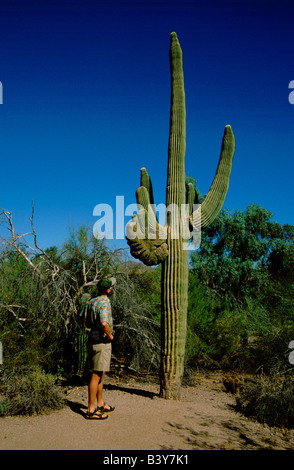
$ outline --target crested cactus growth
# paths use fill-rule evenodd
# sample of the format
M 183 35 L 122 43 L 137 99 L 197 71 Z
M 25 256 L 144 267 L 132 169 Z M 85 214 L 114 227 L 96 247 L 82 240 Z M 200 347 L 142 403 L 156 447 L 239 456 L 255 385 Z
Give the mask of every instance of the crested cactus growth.
M 137 190 L 136 194 L 138 206 L 138 212 L 127 226 L 127 239 L 132 255 L 147 265 L 153 265 L 162 264 L 162 298 L 161 317 L 162 321 L 161 388 L 161 396 L 165 398 L 179 398 L 184 366 L 187 318 L 188 292 L 188 252 L 186 245 L 191 236 L 190 229 L 208 226 L 215 218 L 223 205 L 228 188 L 235 146 L 233 133 L 230 126 L 226 126 L 217 171 L 211 187 L 201 206 L 201 210 L 194 205 L 198 202 L 194 186 L 190 183 L 186 191 L 185 176 L 186 120 L 185 98 L 182 53 L 176 33 L 171 33 L 170 56 L 171 82 L 171 101 L 166 198 L 167 213 L 165 226 L 161 226 L 156 219 L 151 181 L 145 168 L 141 169 L 141 185 Z M 184 213 L 188 208 L 189 214 Z

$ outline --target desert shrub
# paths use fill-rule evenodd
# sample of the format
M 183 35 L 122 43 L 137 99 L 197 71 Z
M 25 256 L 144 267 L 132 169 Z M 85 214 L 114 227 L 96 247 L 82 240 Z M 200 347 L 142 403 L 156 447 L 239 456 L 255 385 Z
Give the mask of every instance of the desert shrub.
M 282 375 L 275 373 L 270 375 L 263 374 L 257 377 L 253 380 L 245 383 L 243 387 L 240 391 L 240 394 L 237 398 L 237 409 L 247 416 L 253 418 L 262 423 L 272 426 L 294 428 L 294 397 L 293 393 L 294 379 L 293 374 Z
M 273 325 L 266 335 L 259 334 L 253 336 L 253 341 L 249 344 L 250 350 L 250 358 L 255 367 L 255 370 L 260 369 L 270 376 L 272 369 L 282 371 L 289 366 L 289 361 L 288 357 L 289 353 L 288 344 L 294 339 L 294 329 L 293 325 L 285 325 L 278 328 Z
M 245 360 L 247 352 L 244 348 L 244 338 L 246 334 L 244 319 L 238 310 L 230 310 L 225 303 L 217 302 L 204 287 L 198 284 L 196 279 L 191 276 L 190 281 L 188 316 L 188 324 L 186 348 L 186 353 L 187 359 L 190 364 L 199 365 L 206 367 L 225 367 L 239 363 Z
M 126 274 L 122 276 L 117 276 L 117 283 L 114 292 L 114 296 L 112 303 L 114 317 L 115 339 L 113 346 L 113 353 L 115 357 L 122 359 L 127 366 L 137 372 L 153 372 L 159 370 L 160 358 L 160 324 L 154 317 L 154 306 L 145 300 L 141 298 L 140 294 L 136 288 L 136 284 Z
M 192 276 L 190 277 L 188 319 L 188 331 L 186 347 L 186 352 L 189 363 L 206 367 L 231 368 L 241 368 L 251 373 L 262 369 L 264 373 L 269 374 L 273 369 L 282 371 L 288 364 L 288 345 L 294 338 L 293 314 L 291 309 L 287 315 L 278 316 L 274 311 L 268 311 L 258 299 L 251 299 L 246 297 L 240 305 L 230 306 L 226 300 L 214 296 L 210 290 L 199 284 L 198 279 Z
M 1 381 L 1 393 L 2 397 L 0 400 L 0 415 L 27 415 L 40 414 L 47 411 L 60 408 L 63 404 L 63 399 L 59 394 L 55 385 L 55 377 L 49 374 L 45 374 L 39 367 L 33 368 L 24 368 L 14 369 L 8 374 L 3 374 Z

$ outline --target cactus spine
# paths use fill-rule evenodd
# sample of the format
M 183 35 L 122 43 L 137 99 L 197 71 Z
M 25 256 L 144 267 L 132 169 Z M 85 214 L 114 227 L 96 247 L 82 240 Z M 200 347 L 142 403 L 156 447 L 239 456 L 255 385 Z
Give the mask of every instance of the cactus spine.
M 188 292 L 188 250 L 183 248 L 187 239 L 181 210 L 185 204 L 189 206 L 189 220 L 190 226 L 195 227 L 201 222 L 201 227 L 205 227 L 213 221 L 219 212 L 224 202 L 228 188 L 235 146 L 234 136 L 230 126 L 226 126 L 222 144 L 221 154 L 216 174 L 211 187 L 201 206 L 201 215 L 199 210 L 193 210 L 193 204 L 197 202 L 194 186 L 190 183 L 186 192 L 185 177 L 186 126 L 186 115 L 182 51 L 176 33 L 171 33 L 170 40 L 171 100 L 166 197 L 167 214 L 165 227 L 158 225 L 153 207 L 153 195 L 151 181 L 145 168 L 141 169 L 141 185 L 137 190 L 136 194 L 138 206 L 138 212 L 127 226 L 126 234 L 132 255 L 148 265 L 162 264 L 162 275 L 161 284 L 162 290 L 161 311 L 162 333 L 161 370 L 161 396 L 168 399 L 180 397 L 180 390 L 184 367 L 187 318 Z

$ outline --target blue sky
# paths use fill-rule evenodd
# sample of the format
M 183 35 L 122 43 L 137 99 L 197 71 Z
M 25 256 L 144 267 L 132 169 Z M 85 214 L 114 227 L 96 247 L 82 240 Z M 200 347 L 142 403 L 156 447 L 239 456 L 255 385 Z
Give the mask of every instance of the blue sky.
M 0 1 L 0 80 L 3 86 L 3 102 L 0 106 L 0 150 L 1 166 L 0 207 L 12 211 L 16 231 L 28 231 L 32 199 L 35 207 L 34 221 L 40 244 L 43 248 L 60 244 L 67 238 L 69 227 L 75 228 L 81 224 L 94 225 L 93 208 L 102 202 L 115 207 L 116 196 L 125 196 L 125 206 L 135 202 L 135 192 L 139 184 L 141 167 L 146 167 L 152 179 L 156 204 L 165 203 L 170 99 L 169 44 L 171 31 L 176 31 L 183 50 L 187 117 L 186 173 L 196 178 L 198 187 L 204 194 L 208 191 L 216 170 L 225 124 L 231 124 L 236 138 L 236 150 L 228 195 L 224 207 L 232 211 L 245 209 L 251 203 L 259 204 L 273 213 L 273 221 L 294 225 L 293 194 L 294 105 L 289 104 L 289 82 L 294 79 L 293 40 L 294 3 L 289 1 L 189 1 L 181 0 L 117 1 L 113 0 L 31 1 Z

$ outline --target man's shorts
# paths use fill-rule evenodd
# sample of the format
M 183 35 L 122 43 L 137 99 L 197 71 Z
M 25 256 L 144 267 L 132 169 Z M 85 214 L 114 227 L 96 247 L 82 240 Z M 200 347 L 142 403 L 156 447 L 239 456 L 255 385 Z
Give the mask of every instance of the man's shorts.
M 93 344 L 92 347 L 92 370 L 95 371 L 108 371 L 110 370 L 110 366 L 112 349 L 112 344 L 110 343 L 100 343 L 98 344 Z

